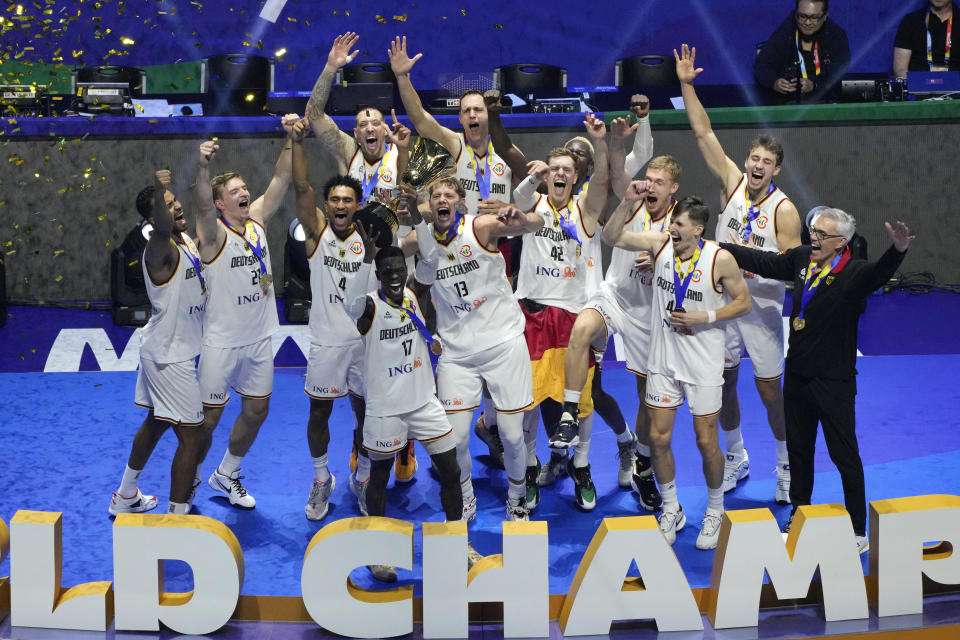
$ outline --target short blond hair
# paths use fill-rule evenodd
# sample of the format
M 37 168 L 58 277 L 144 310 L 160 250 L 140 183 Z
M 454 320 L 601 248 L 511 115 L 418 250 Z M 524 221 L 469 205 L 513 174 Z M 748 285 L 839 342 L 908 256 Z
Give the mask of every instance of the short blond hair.
M 678 162 L 671 155 L 661 155 L 655 157 L 648 162 L 647 169 L 653 169 L 662 171 L 670 175 L 674 182 L 678 182 L 682 174 L 682 170 Z
M 212 178 L 210 182 L 214 200 L 220 199 L 222 197 L 222 193 L 226 183 L 235 178 L 241 178 L 240 174 L 232 171 L 221 173 Z

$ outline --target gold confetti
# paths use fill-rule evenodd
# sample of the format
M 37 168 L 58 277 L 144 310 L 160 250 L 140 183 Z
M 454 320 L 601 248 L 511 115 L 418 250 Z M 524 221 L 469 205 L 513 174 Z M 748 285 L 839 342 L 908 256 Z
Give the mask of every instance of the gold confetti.
M 466 9 L 461 9 L 460 12 L 462 16 L 466 16 Z
M 252 46 L 250 42 L 246 41 L 242 41 L 242 45 L 247 47 Z
M 98 216 L 97 220 L 102 222 L 104 220 L 108 217 L 107 214 L 101 214 L 103 215 Z
M 59 282 L 63 280 L 63 276 L 62 275 L 58 275 L 53 279 L 57 282 Z
M 393 20 L 402 22 L 406 22 L 407 18 L 407 14 L 404 14 L 400 15 L 395 15 L 393 16 Z
M 503 29 L 503 25 L 497 23 L 493 25 L 495 29 Z
M 56 257 L 65 252 L 66 251 L 62 249 L 58 249 L 53 252 L 53 256 Z
M 135 42 L 132 38 L 126 37 L 122 37 L 121 39 L 121 43 L 125 45 L 131 45 L 135 44 Z
M 281 57 L 287 53 L 287 49 L 286 48 L 282 48 L 274 52 L 274 56 L 279 58 L 280 57 Z
M 105 242 L 105 247 L 109 248 L 111 246 L 111 242 L 109 240 Z
M 386 19 L 384 16 L 380 15 L 375 15 L 376 20 L 381 23 L 386 23 Z

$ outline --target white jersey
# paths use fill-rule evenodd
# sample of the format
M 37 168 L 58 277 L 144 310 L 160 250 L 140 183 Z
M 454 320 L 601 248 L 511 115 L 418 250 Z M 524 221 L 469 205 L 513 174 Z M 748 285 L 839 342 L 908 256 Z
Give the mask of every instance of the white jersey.
M 355 323 L 347 314 L 342 300 L 349 281 L 356 277 L 364 258 L 364 244 L 355 230 L 344 239 L 340 239 L 329 224 L 324 224 L 317 241 L 315 251 L 308 257 L 312 298 L 309 321 L 310 342 L 314 344 L 328 346 L 341 345 L 361 339 Z M 375 277 L 371 269 L 367 291 L 376 287 Z
M 265 230 L 256 221 L 248 220 L 242 235 L 223 223 L 222 218 L 216 223 L 225 229 L 226 239 L 218 254 L 206 264 L 203 272 L 208 289 L 207 311 L 203 345 L 224 349 L 252 344 L 270 336 L 278 330 L 279 325 L 274 290 L 272 284 L 264 291 L 260 282 L 260 262 L 251 247 L 260 247 L 267 274 L 272 274 Z
M 399 181 L 398 168 L 398 151 L 394 145 L 386 143 L 384 154 L 376 163 L 369 164 L 358 147 L 349 163 L 348 174 L 358 180 L 365 189 L 369 183 L 375 181 L 366 200 L 360 202 L 361 206 L 372 200 L 385 204 L 389 203 L 393 197 L 393 192 L 397 187 Z
M 438 240 L 439 259 L 435 282 L 431 291 L 437 318 L 437 329 L 442 339 L 445 354 L 455 358 L 469 355 L 486 350 L 523 334 L 525 321 L 506 276 L 505 260 L 500 252 L 487 250 L 476 237 L 474 226 L 477 216 L 467 215 L 462 219 L 459 232 L 446 244 Z
M 755 209 L 759 208 L 759 214 L 751 223 L 751 240 L 758 249 L 775 252 L 781 251 L 776 238 L 777 223 L 776 217 L 778 206 L 790 199 L 778 188 L 774 187 L 772 191 L 753 204 Z M 716 238 L 717 242 L 728 242 L 732 231 L 743 242 L 746 222 L 749 210 L 746 173 L 744 174 L 720 215 L 717 225 Z M 761 307 L 775 306 L 782 309 L 785 287 L 784 282 L 745 273 L 745 278 L 750 290 L 754 305 Z
M 714 323 L 691 327 L 670 327 L 669 322 L 670 311 L 675 308 L 674 285 L 674 256 L 673 243 L 669 240 L 655 257 L 654 290 L 650 353 L 648 363 L 649 372 L 665 375 L 678 381 L 704 386 L 719 386 L 723 384 L 724 348 L 724 327 L 722 323 Z M 715 264 L 720 245 L 706 240 L 683 301 L 685 311 L 716 310 L 725 304 L 724 296 L 715 286 Z
M 634 261 L 640 252 L 614 247 L 611 253 L 611 260 L 602 287 L 612 294 L 617 302 L 624 311 L 638 318 L 642 317 L 645 321 L 649 318 L 650 308 L 653 297 L 653 274 L 649 272 L 641 272 L 634 267 Z M 656 221 L 652 220 L 644 202 L 636 208 L 624 225 L 624 230 L 632 232 L 655 231 L 666 233 L 669 226 L 670 216 L 676 204 L 674 200 L 664 215 Z
M 169 364 L 194 359 L 200 352 L 205 302 L 205 297 L 196 270 L 187 254 L 189 252 L 199 264 L 199 252 L 191 239 L 185 234 L 181 234 L 183 243 L 176 243 L 178 263 L 170 279 L 160 284 L 154 284 L 148 273 L 146 259 L 142 259 L 145 285 L 152 309 L 151 317 L 141 333 L 140 357 L 160 364 Z
M 582 252 L 586 266 L 586 295 L 588 299 L 597 291 L 603 279 L 601 234 L 602 224 L 598 221 L 594 236 L 582 239 Z M 590 180 L 588 177 L 574 196 L 578 203 L 581 203 L 588 190 Z
M 468 212 L 476 214 L 479 202 L 482 198 L 478 178 L 485 180 L 489 179 L 490 188 L 489 197 L 503 201 L 509 201 L 511 197 L 512 175 L 509 167 L 504 160 L 493 151 L 492 143 L 488 142 L 487 151 L 483 156 L 477 157 L 467 141 L 463 133 L 459 133 L 461 147 L 459 155 L 455 158 L 456 166 L 455 176 L 466 192 L 465 204 Z
M 435 383 L 427 343 L 406 311 L 392 306 L 381 297 L 380 291 L 369 294 L 374 303 L 374 314 L 371 325 L 364 337 L 364 373 L 366 385 L 366 415 L 371 416 L 394 416 L 412 411 L 426 404 L 435 394 Z M 408 287 L 404 292 L 405 299 L 409 301 L 412 309 L 422 321 L 423 317 L 415 294 Z
M 541 304 L 562 308 L 573 313 L 578 313 L 586 303 L 586 262 L 581 245 L 563 230 L 547 196 L 540 195 L 532 211 L 543 218 L 543 226 L 537 232 L 524 235 L 516 294 L 517 299 L 530 299 Z M 578 238 L 585 243 L 591 237 L 584 228 L 580 206 L 574 198 L 558 214 L 567 216 L 575 226 Z

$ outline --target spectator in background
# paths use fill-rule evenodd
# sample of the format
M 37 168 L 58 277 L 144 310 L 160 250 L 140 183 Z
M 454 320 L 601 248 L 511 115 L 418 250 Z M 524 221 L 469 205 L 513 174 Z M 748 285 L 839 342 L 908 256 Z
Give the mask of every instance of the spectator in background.
M 929 0 L 927 7 L 908 14 L 901 20 L 894 42 L 893 67 L 894 76 L 905 79 L 908 71 L 933 71 L 960 70 L 960 55 L 951 51 L 950 36 L 954 22 L 960 21 L 960 8 L 951 0 Z
M 826 102 L 839 100 L 840 83 L 850 64 L 850 52 L 846 32 L 828 17 L 829 0 L 796 0 L 795 9 L 769 37 L 763 45 L 755 60 L 754 75 L 757 84 L 787 98 L 798 98 L 805 102 Z

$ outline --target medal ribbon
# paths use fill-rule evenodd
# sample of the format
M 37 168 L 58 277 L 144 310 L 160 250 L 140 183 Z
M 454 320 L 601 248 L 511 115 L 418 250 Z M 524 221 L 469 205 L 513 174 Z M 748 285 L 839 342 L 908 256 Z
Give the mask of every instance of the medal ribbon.
M 674 310 L 681 310 L 683 307 L 683 302 L 687 290 L 690 284 L 701 254 L 701 250 L 704 245 L 704 241 L 701 237 L 690 260 L 691 266 L 688 272 L 683 273 L 682 266 L 685 261 L 675 254 L 674 259 L 674 270 L 673 274 L 675 302 L 676 302 Z
M 743 239 L 744 243 L 748 242 L 749 238 L 752 233 L 752 223 L 759 215 L 761 211 L 759 207 L 770 194 L 776 189 L 775 185 L 771 182 L 765 195 L 759 199 L 755 206 L 750 197 L 749 190 L 745 184 L 745 199 L 748 206 L 748 212 L 745 218 L 744 235 Z
M 492 177 L 490 170 L 490 157 L 494 152 L 491 138 L 488 134 L 487 151 L 484 160 L 484 169 L 481 169 L 480 164 L 472 147 L 467 142 L 464 135 L 464 145 L 465 145 L 475 169 L 476 179 L 482 200 L 489 199 L 490 193 L 490 186 Z
M 804 79 L 808 78 L 806 67 L 799 40 L 799 29 L 795 33 L 796 46 L 801 73 Z M 815 76 L 819 76 L 821 72 L 821 68 L 819 56 L 819 44 L 815 41 L 813 45 L 813 57 L 815 68 Z
M 183 252 L 194 268 L 203 292 L 205 295 L 207 291 L 204 278 L 202 274 L 202 264 L 200 259 L 199 252 L 192 240 L 188 237 L 182 235 L 183 242 L 178 242 L 172 238 L 171 239 L 175 246 L 183 249 Z
M 672 197 L 667 211 L 661 219 L 659 229 L 653 229 L 653 221 L 648 212 L 646 212 L 646 217 L 643 223 L 642 228 L 643 231 L 654 230 L 662 232 L 666 231 L 664 227 L 669 221 L 671 215 L 677 203 Z
M 582 243 L 578 236 L 576 225 L 575 221 L 571 220 L 572 216 L 570 210 L 570 206 L 573 201 L 572 197 L 562 209 L 558 211 L 551 200 L 547 196 L 547 202 L 553 214 L 555 223 L 558 223 L 560 227 L 569 237 L 577 242 L 577 244 L 582 246 Z M 563 217 L 562 211 L 567 211 L 567 216 Z
M 247 245 L 260 262 L 260 275 L 267 274 L 267 269 L 264 261 L 262 257 L 263 247 L 260 241 L 260 237 L 256 230 L 252 221 L 248 220 L 245 222 L 244 233 L 240 233 L 227 222 L 225 218 L 221 216 L 220 219 L 225 226 L 242 237 Z M 248 232 L 256 239 L 256 245 L 252 244 L 247 237 L 246 232 Z
M 389 155 L 392 149 L 389 143 L 385 145 L 385 150 L 379 161 L 370 175 L 367 171 L 367 163 L 360 153 L 364 163 L 364 170 L 362 182 L 362 192 L 361 205 L 366 204 L 368 198 L 379 181 L 382 170 L 383 164 Z
M 433 336 L 413 309 L 412 303 L 409 297 L 404 296 L 401 306 L 397 307 L 384 296 L 382 290 L 378 290 L 378 295 L 382 301 L 394 309 L 398 310 L 403 318 L 409 317 L 426 343 L 428 352 L 432 366 L 435 371 L 439 357 L 431 348 L 434 341 Z
M 952 20 L 953 16 L 952 12 L 948 19 L 945 43 L 944 66 L 949 67 L 951 48 Z M 932 40 L 929 28 L 929 24 L 931 11 L 928 9 L 925 16 L 926 34 L 927 56 L 928 67 L 933 65 L 932 46 Z
M 454 219 L 450 227 L 444 232 L 437 231 L 435 227 L 433 232 L 435 239 L 440 243 L 447 244 L 462 230 L 465 219 L 464 215 L 459 210 L 455 214 Z
M 831 263 L 812 278 L 813 271 L 816 266 L 816 262 L 812 261 L 808 264 L 805 280 L 805 285 L 802 293 L 800 309 L 796 317 L 803 318 L 804 314 L 804 310 L 822 281 L 832 270 L 842 258 L 844 252 L 840 252 L 831 262 Z
M 578 198 L 582 196 L 583 192 L 587 189 L 587 185 L 588 185 L 590 181 L 590 177 L 587 177 L 587 178 L 580 187 L 574 197 Z

